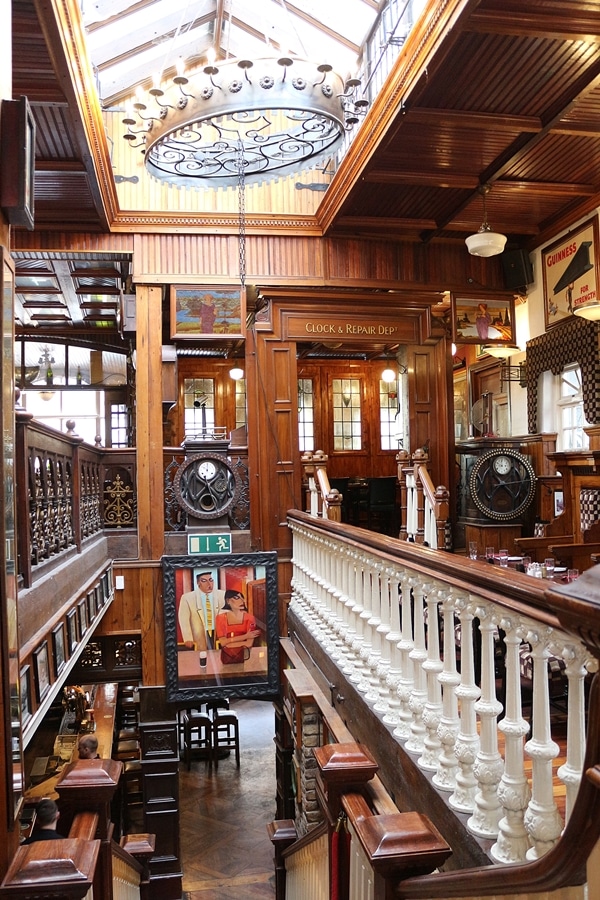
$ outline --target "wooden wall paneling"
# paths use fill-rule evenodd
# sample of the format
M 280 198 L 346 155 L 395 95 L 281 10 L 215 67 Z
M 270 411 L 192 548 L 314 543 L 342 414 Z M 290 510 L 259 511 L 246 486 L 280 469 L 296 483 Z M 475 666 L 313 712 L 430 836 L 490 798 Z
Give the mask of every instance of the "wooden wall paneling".
M 291 543 L 284 512 L 291 508 L 301 508 L 299 455 L 298 451 L 296 342 L 279 342 L 263 332 L 253 331 L 250 336 L 251 344 L 247 351 L 248 433 L 249 465 L 251 474 L 250 491 L 252 546 L 265 550 L 279 549 L 289 550 Z
M 446 340 L 440 340 L 434 345 L 416 348 L 408 348 L 410 435 L 410 450 L 412 454 L 417 449 L 428 445 L 429 451 L 431 478 L 436 486 L 441 484 L 451 488 L 454 481 L 454 445 L 451 391 L 451 378 L 446 376 Z
M 164 511 L 163 464 L 162 443 L 162 397 L 156 386 L 161 385 L 162 331 L 156 324 L 162 322 L 162 287 L 141 285 L 136 288 L 137 328 L 136 351 L 136 402 L 137 486 L 137 505 L 140 558 L 147 560 L 158 559 L 164 552 L 164 531 L 163 527 Z
M 143 684 L 149 686 L 164 685 L 166 680 L 165 663 L 163 586 L 162 569 L 159 565 L 140 569 L 139 576 L 139 595 L 142 642 L 142 662 Z

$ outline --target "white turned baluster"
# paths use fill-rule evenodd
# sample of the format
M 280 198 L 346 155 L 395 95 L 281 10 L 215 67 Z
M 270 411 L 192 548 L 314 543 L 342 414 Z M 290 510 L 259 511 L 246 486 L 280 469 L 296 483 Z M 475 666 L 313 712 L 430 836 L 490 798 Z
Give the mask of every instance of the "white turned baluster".
M 365 608 L 362 614 L 364 631 L 363 636 L 363 650 L 361 654 L 365 664 L 365 675 L 368 685 L 364 698 L 367 703 L 372 706 L 377 702 L 379 695 L 379 685 L 376 673 L 376 666 L 380 655 L 377 645 L 379 637 L 372 623 L 379 623 L 380 619 L 375 609 L 378 593 L 375 589 L 374 584 L 375 574 L 372 567 L 372 559 L 366 555 L 363 559 L 364 571 L 364 604 Z
M 325 545 L 327 556 L 327 582 L 331 611 L 331 625 L 333 642 L 332 659 L 341 667 L 344 649 L 343 635 L 344 623 L 340 601 L 339 555 L 334 539 L 328 539 Z
M 389 571 L 381 565 L 378 568 L 379 607 L 380 622 L 376 629 L 379 636 L 379 643 L 380 655 L 376 670 L 379 682 L 379 698 L 373 709 L 382 714 L 384 719 L 389 710 L 390 702 L 387 680 L 390 669 L 390 647 L 387 637 L 390 631 L 390 590 Z
M 412 616 L 412 586 L 413 582 L 408 571 L 404 569 L 401 575 L 401 638 L 398 646 L 400 657 L 400 667 L 401 671 L 398 688 L 400 706 L 398 714 L 398 724 L 393 733 L 398 738 L 405 740 L 409 738 L 412 715 L 410 708 L 410 699 L 414 687 L 413 662 L 411 653 L 414 648 Z
M 388 712 L 382 717 L 385 723 L 395 727 L 399 722 L 400 699 L 398 693 L 400 678 L 402 673 L 399 643 L 401 639 L 400 624 L 400 600 L 399 593 L 400 575 L 396 567 L 391 567 L 385 571 L 388 577 L 390 622 L 390 628 L 386 635 L 386 639 L 389 649 L 389 668 L 386 681 L 389 692 L 389 701 Z
M 465 597 L 458 597 L 457 602 L 460 624 L 460 654 L 461 668 L 460 683 L 456 690 L 457 697 L 460 702 L 460 725 L 455 748 L 458 765 L 455 781 L 455 790 L 448 800 L 451 807 L 462 812 L 471 812 L 475 807 L 477 783 L 474 773 L 474 763 L 480 747 L 480 739 L 477 730 L 477 723 L 475 705 L 480 695 L 480 688 L 475 684 L 474 663 L 473 606 Z
M 355 559 L 356 622 L 357 637 L 356 642 L 356 670 L 350 680 L 357 684 L 357 689 L 362 693 L 366 693 L 369 687 L 366 661 L 369 652 L 369 648 L 365 641 L 365 627 L 368 617 L 368 613 L 365 608 L 366 596 L 365 574 L 362 555 L 357 553 Z
M 427 657 L 427 652 L 425 644 L 424 609 L 424 600 L 429 591 L 433 589 L 433 583 L 423 583 L 417 575 L 411 582 L 412 587 L 414 610 L 414 646 L 410 654 L 413 664 L 414 685 L 409 700 L 409 705 L 412 715 L 410 730 L 410 736 L 406 744 L 407 749 L 414 752 L 422 753 L 424 749 L 424 742 L 426 730 L 423 718 L 423 713 L 427 697 L 427 687 L 426 674 L 423 667 Z
M 527 639 L 532 649 L 533 670 L 532 737 L 525 745 L 525 749 L 532 761 L 532 794 L 525 816 L 525 825 L 532 844 L 526 855 L 527 860 L 535 860 L 544 855 L 556 842 L 562 830 L 562 822 L 553 797 L 552 772 L 552 762 L 559 752 L 559 747 L 551 738 L 547 660 L 551 654 L 547 647 L 548 632 L 541 630 L 528 632 Z
M 441 599 L 440 592 L 437 587 L 432 587 L 427 596 L 427 658 L 423 664 L 427 686 L 427 699 L 423 711 L 423 719 L 426 729 L 426 735 L 424 741 L 424 750 L 418 761 L 419 766 L 428 771 L 437 771 L 441 745 L 438 730 L 442 712 L 442 696 L 439 678 L 443 668 L 440 656 L 438 605 Z
M 497 793 L 497 789 L 503 770 L 503 762 L 498 749 L 497 726 L 497 718 L 502 710 L 501 704 L 497 701 L 495 691 L 494 639 L 495 627 L 492 617 L 493 609 L 490 604 L 478 608 L 481 637 L 481 696 L 475 706 L 481 725 L 480 748 L 474 764 L 474 773 L 478 783 L 473 815 L 468 819 L 468 827 L 476 835 L 487 838 L 495 837 L 498 832 L 498 823 L 502 812 Z
M 434 785 L 445 791 L 455 790 L 457 769 L 456 742 L 460 728 L 458 712 L 457 687 L 461 682 L 456 663 L 456 638 L 454 617 L 455 595 L 451 590 L 445 589 L 442 593 L 443 645 L 443 670 L 439 676 L 442 693 L 442 713 L 438 727 L 438 735 L 441 745 L 437 771 L 433 778 Z
M 566 801 L 565 824 L 569 819 L 582 776 L 585 747 L 585 704 L 584 681 L 587 671 L 586 664 L 590 661 L 589 654 L 579 646 L 571 644 L 562 649 L 562 656 L 566 664 L 566 673 L 568 680 L 567 757 L 565 763 L 559 767 L 557 774 L 566 787 Z
M 343 632 L 344 647 L 341 665 L 342 672 L 348 677 L 352 672 L 354 667 L 354 662 L 352 646 L 356 633 L 353 614 L 354 602 L 351 598 L 351 576 L 353 576 L 353 560 L 349 548 L 344 546 L 339 554 L 339 567 L 341 586 L 340 602 L 342 606 L 345 625 Z
M 505 633 L 505 715 L 498 727 L 505 737 L 505 768 L 499 785 L 498 796 L 503 808 L 503 816 L 500 820 L 498 838 L 491 849 L 491 855 L 498 863 L 524 862 L 530 843 L 524 824 L 524 816 L 530 797 L 530 789 L 525 773 L 523 747 L 524 739 L 530 728 L 522 715 L 520 669 L 520 650 L 522 638 L 522 628 L 518 619 L 503 618 L 499 624 Z

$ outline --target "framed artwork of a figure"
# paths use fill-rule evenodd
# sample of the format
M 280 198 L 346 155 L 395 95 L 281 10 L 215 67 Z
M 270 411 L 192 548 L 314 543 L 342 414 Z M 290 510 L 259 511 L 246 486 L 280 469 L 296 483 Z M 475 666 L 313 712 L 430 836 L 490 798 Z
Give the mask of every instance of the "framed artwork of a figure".
M 170 701 L 196 701 L 227 696 L 254 697 L 272 696 L 277 692 L 278 625 L 276 553 L 250 553 L 163 558 L 166 660 L 167 664 L 167 696 Z

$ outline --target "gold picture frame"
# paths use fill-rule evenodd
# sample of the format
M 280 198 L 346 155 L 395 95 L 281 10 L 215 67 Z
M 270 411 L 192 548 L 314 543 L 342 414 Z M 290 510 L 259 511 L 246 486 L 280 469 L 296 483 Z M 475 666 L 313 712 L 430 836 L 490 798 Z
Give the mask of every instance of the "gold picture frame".
M 452 339 L 455 344 L 496 345 L 513 345 L 515 341 L 515 317 L 513 296 L 492 296 L 484 294 L 470 294 L 466 297 L 451 294 Z
M 244 293 L 239 286 L 191 285 L 172 285 L 170 299 L 171 338 L 175 340 L 240 339 L 245 338 L 246 307 Z

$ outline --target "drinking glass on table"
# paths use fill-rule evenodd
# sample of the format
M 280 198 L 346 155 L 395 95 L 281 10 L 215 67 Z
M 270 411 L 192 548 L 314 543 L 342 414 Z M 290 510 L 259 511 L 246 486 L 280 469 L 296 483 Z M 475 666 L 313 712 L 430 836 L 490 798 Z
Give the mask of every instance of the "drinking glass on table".
M 470 541 L 469 544 L 469 557 L 472 559 L 477 559 L 477 542 L 475 541 Z
M 555 567 L 555 558 L 547 558 L 544 560 L 544 564 L 546 571 L 546 577 L 549 579 L 553 579 L 554 575 Z
M 524 573 L 528 574 L 529 567 L 531 566 L 531 557 L 529 556 L 524 556 L 522 559 L 522 568 Z
M 499 549 L 499 563 L 501 567 L 508 567 L 508 549 Z
M 493 546 L 490 546 L 486 547 L 486 560 L 489 562 L 494 562 L 494 556 L 495 552 Z
M 568 569 L 567 574 L 567 580 L 569 583 L 576 580 L 578 578 L 579 574 L 579 570 L 575 568 L 571 568 L 573 569 Z

